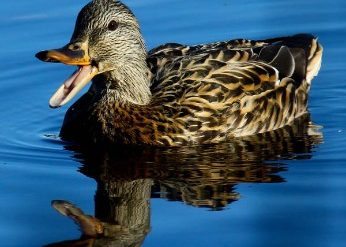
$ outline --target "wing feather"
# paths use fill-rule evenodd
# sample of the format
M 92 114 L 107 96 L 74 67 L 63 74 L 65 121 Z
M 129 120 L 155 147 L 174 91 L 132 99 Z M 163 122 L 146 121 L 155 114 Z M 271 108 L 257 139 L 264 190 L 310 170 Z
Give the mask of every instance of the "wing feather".
M 242 40 L 233 40 L 226 42 L 219 42 L 206 45 L 192 46 L 187 46 L 179 44 L 166 44 L 150 51 L 148 60 L 154 74 L 151 87 L 153 97 L 152 106 L 160 106 L 169 109 L 169 116 L 190 131 L 185 139 L 194 139 L 199 138 L 200 141 L 219 141 L 223 138 L 233 136 L 241 136 L 264 132 L 282 127 L 306 112 L 307 93 L 309 89 L 309 81 L 317 72 L 321 61 L 322 48 L 311 35 L 297 35 L 299 41 L 295 42 L 295 36 L 260 41 Z

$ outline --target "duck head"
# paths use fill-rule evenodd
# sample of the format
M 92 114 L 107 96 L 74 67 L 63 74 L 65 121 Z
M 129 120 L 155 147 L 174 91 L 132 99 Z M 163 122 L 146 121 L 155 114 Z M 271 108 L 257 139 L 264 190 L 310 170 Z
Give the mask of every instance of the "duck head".
M 150 96 L 146 59 L 147 54 L 138 23 L 135 17 L 128 7 L 118 1 L 110 0 L 94 0 L 86 5 L 79 13 L 77 19 L 72 37 L 69 43 L 61 48 L 42 51 L 36 54 L 37 59 L 47 62 L 58 62 L 70 65 L 75 65 L 79 68 L 60 87 L 51 98 L 49 104 L 53 108 L 62 106 L 72 99 L 77 93 L 93 79 L 94 83 L 102 84 L 102 88 L 109 88 L 116 91 L 114 98 L 123 99 L 140 104 L 145 104 Z M 135 92 L 139 90 L 146 91 L 141 94 Z

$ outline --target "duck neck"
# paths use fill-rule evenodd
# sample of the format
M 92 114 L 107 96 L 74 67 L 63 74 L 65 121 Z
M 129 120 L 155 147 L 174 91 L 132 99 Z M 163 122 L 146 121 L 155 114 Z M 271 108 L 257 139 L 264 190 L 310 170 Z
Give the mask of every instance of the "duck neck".
M 123 64 L 119 66 L 115 69 L 111 71 L 96 76 L 93 82 L 91 89 L 94 93 L 101 94 L 100 97 L 108 102 L 116 102 L 128 104 L 145 105 L 149 103 L 151 98 L 150 85 L 150 79 L 151 73 L 146 63 L 145 58 L 141 60 L 133 60 Z

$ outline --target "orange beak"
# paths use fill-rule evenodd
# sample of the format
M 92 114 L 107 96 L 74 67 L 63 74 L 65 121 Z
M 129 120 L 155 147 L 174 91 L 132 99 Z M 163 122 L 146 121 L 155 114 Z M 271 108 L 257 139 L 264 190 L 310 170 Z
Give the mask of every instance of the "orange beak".
M 91 60 L 88 54 L 87 44 L 85 43 L 79 45 L 75 44 L 71 44 L 67 45 L 62 48 L 43 51 L 36 54 L 36 57 L 42 61 L 49 62 L 58 62 L 63 63 L 69 65 L 75 65 L 80 66 L 60 87 L 51 98 L 49 102 L 50 107 L 55 108 L 59 107 L 65 104 L 71 100 L 77 93 L 91 81 L 93 77 L 97 75 L 99 71 L 97 67 L 91 65 Z
M 78 65 L 82 66 L 86 65 L 90 65 L 90 58 L 88 54 L 87 44 L 83 43 L 82 45 L 69 44 L 61 48 L 57 49 L 47 50 L 39 52 L 35 55 L 39 60 L 46 62 L 58 62 L 63 63 L 69 65 Z

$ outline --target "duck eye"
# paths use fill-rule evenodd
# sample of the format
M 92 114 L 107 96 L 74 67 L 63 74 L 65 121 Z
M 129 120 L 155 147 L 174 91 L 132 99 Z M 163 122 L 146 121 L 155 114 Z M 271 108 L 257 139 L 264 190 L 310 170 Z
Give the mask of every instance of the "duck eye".
M 117 29 L 118 25 L 118 23 L 116 21 L 112 20 L 108 25 L 108 30 L 113 31 Z

